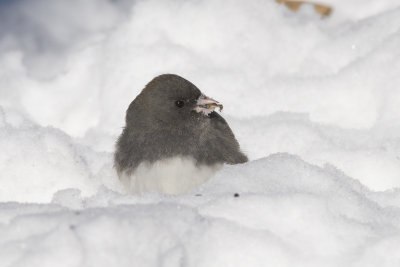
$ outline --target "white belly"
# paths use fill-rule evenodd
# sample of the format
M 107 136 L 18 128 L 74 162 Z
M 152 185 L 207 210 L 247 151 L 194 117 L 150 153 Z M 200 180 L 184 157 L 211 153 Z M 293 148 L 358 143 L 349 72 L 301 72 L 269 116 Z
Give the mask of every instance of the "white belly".
M 120 178 L 124 185 L 130 193 L 138 193 L 155 191 L 170 194 L 178 194 L 185 193 L 198 186 L 208 180 L 222 165 L 218 164 L 211 166 L 196 166 L 195 161 L 190 158 L 174 157 L 152 163 L 144 162 L 140 164 L 132 175 L 122 174 Z

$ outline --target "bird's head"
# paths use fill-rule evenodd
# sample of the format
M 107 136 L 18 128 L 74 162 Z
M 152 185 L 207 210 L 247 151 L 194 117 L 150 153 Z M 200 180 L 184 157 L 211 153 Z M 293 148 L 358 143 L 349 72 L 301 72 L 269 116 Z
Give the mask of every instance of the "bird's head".
M 204 95 L 195 85 L 183 78 L 177 75 L 169 74 L 163 74 L 151 80 L 131 104 L 127 112 L 127 125 L 142 122 L 158 124 L 170 124 L 178 126 L 189 122 L 208 117 L 217 107 L 222 111 L 223 106 L 217 101 Z

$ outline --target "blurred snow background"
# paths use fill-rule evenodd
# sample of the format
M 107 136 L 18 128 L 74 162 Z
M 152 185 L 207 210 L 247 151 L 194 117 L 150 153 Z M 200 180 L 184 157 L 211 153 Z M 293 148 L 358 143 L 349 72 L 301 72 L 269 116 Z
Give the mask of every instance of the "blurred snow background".
M 396 0 L 374 1 L 348 0 L 324 1 L 335 8 L 331 17 L 320 19 L 309 6 L 303 6 L 297 14 L 272 1 L 262 0 L 133 1 L 123 0 L 52 1 L 48 0 L 2 0 L 0 7 L 0 266 L 378 266 L 400 266 L 400 99 L 400 2 Z M 112 156 L 114 143 L 124 124 L 124 113 L 129 104 L 150 79 L 161 73 L 176 73 L 190 80 L 206 93 L 224 104 L 224 115 L 252 162 L 238 166 L 226 166 L 201 188 L 185 196 L 166 196 L 158 194 L 131 196 L 125 194 L 112 168 Z

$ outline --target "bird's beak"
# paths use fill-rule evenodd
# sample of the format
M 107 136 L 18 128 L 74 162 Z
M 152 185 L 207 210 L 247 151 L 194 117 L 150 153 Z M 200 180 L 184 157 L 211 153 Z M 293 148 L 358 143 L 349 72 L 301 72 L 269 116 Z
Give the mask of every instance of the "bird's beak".
M 221 104 L 217 101 L 202 94 L 197 100 L 197 101 L 196 105 L 194 109 L 195 111 L 200 113 L 201 112 L 205 115 L 209 115 L 210 113 L 214 111 L 215 108 L 219 108 L 220 112 L 223 108 L 223 105 Z

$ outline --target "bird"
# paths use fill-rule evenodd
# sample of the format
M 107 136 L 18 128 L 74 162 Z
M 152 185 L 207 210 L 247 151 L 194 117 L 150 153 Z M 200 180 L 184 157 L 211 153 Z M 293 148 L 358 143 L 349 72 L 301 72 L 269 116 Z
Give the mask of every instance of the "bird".
M 125 125 L 117 141 L 114 156 L 114 166 L 120 180 L 129 193 L 157 192 L 174 195 L 186 193 L 204 183 L 224 164 L 238 164 L 247 162 L 249 158 L 241 151 L 240 146 L 227 122 L 215 109 L 222 110 L 223 105 L 217 101 L 205 95 L 194 84 L 182 77 L 175 74 L 162 74 L 152 79 L 130 104 L 126 112 Z

